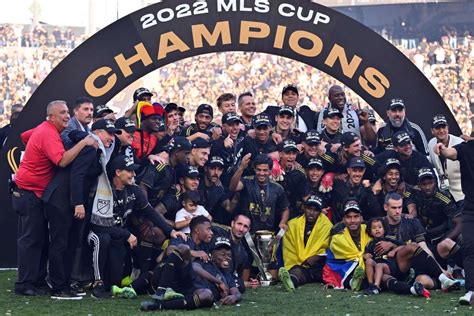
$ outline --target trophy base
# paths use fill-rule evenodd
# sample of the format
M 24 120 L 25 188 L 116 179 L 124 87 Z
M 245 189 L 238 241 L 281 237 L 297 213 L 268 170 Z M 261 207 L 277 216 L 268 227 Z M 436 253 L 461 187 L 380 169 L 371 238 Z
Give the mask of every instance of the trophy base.
M 268 272 L 265 273 L 266 278 L 264 278 L 260 273 L 259 277 L 260 285 L 263 287 L 268 287 L 268 286 L 276 284 L 276 282 L 277 281 L 273 280 L 272 275 Z

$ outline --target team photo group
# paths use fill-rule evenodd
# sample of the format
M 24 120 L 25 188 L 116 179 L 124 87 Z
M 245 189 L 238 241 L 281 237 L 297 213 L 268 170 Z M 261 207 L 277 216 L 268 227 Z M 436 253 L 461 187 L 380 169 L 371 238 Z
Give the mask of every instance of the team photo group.
M 13 292 L 20 296 L 42 296 L 59 300 L 80 300 L 87 294 L 97 299 L 128 298 L 143 311 L 208 308 L 215 303 L 227 305 L 239 304 L 245 290 L 280 284 L 288 293 L 307 283 L 318 283 L 327 288 L 352 290 L 367 295 L 381 295 L 385 292 L 429 298 L 433 290 L 459 291 L 459 304 L 469 305 L 474 287 L 474 200 L 474 143 L 471 137 L 450 135 L 448 120 L 443 114 L 423 118 L 431 122 L 430 136 L 409 118 L 416 105 L 405 103 L 403 97 L 393 99 L 385 106 L 382 125 L 372 110 L 360 108 L 347 102 L 344 88 L 334 84 L 327 92 L 327 103 L 319 113 L 300 103 L 298 84 L 290 83 L 280 88 L 280 104 L 266 107 L 260 114 L 254 92 L 224 93 L 212 104 L 199 104 L 193 113 L 176 103 L 158 103 L 159 97 L 145 87 L 134 91 L 131 107 L 121 117 L 110 108 L 86 97 L 78 97 L 73 104 L 53 99 L 47 106 L 46 121 L 20 135 L 26 148 L 13 178 L 11 192 L 13 207 L 18 216 L 17 261 L 18 272 Z

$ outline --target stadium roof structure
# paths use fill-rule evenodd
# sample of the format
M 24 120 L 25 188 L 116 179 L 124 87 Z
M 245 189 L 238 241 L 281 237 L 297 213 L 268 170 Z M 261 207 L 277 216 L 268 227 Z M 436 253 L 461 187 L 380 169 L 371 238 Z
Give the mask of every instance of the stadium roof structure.
M 463 1 L 455 0 L 312 0 L 312 2 L 318 3 L 330 7 L 356 6 L 364 6 L 383 5 L 406 4 L 417 4 L 438 3 L 459 2 Z

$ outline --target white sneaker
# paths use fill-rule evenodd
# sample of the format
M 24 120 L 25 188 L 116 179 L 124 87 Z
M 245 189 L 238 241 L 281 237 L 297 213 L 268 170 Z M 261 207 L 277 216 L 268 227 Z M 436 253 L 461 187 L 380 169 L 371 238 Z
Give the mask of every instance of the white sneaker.
M 466 294 L 458 299 L 460 300 L 458 300 L 461 305 L 469 305 L 471 304 L 471 300 L 473 292 L 472 291 L 468 291 L 470 292 L 464 293 Z

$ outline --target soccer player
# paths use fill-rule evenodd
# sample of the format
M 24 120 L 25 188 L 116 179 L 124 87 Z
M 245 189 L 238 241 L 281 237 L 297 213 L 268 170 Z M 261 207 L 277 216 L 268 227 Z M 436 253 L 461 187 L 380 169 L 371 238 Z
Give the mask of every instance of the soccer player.
M 299 286 L 308 283 L 323 281 L 322 273 L 326 260 L 325 253 L 329 243 L 330 232 L 333 226 L 329 219 L 322 213 L 323 202 L 320 196 L 315 195 L 311 195 L 306 201 L 304 205 L 304 214 L 288 222 L 288 230 L 283 239 L 283 250 L 284 268 L 280 268 L 279 277 L 286 289 L 290 291 Z

